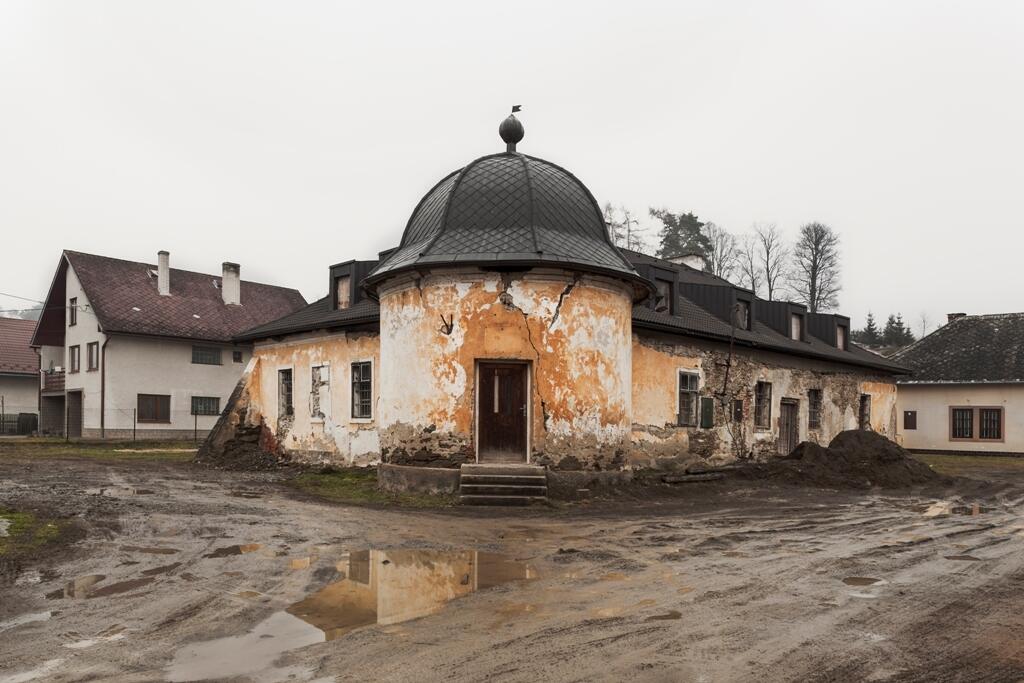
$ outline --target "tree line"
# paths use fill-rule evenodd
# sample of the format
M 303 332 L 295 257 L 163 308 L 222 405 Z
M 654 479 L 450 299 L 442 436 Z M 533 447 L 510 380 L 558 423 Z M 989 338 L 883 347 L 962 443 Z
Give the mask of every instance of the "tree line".
M 916 338 L 909 325 L 904 322 L 902 313 L 890 314 L 887 319 L 885 325 L 880 329 L 874 317 L 873 313 L 869 311 L 864 328 L 852 331 L 851 336 L 854 341 L 869 346 L 903 347 L 915 342 Z M 927 334 L 927 318 L 922 314 L 922 335 Z
M 806 223 L 799 228 L 795 240 L 790 241 L 774 223 L 756 223 L 748 233 L 736 234 L 711 221 L 702 221 L 693 212 L 675 213 L 664 208 L 650 207 L 648 216 L 661 224 L 657 231 L 658 247 L 653 254 L 664 259 L 693 254 L 703 258 L 706 271 L 747 288 L 766 300 L 789 299 L 806 305 L 810 312 L 823 312 L 837 307 L 841 288 L 839 236 L 831 227 L 819 222 Z M 647 231 L 630 210 L 607 203 L 604 208 L 604 218 L 612 241 L 619 247 L 649 254 Z

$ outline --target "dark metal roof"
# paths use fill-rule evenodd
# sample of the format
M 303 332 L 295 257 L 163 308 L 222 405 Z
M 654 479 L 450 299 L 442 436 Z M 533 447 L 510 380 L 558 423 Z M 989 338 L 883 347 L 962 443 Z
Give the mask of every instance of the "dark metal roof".
M 382 279 L 402 272 L 435 266 L 472 265 L 488 267 L 524 267 L 553 266 L 618 277 L 633 282 L 638 298 L 647 295 L 649 285 L 610 241 L 600 208 L 588 189 L 571 173 L 550 162 L 518 153 L 502 153 L 482 157 L 442 179 L 419 203 L 409 220 L 399 247 L 366 278 L 365 285 L 371 293 Z
M 329 295 L 297 311 L 277 320 L 251 329 L 236 337 L 235 341 L 248 341 L 317 330 L 326 330 L 346 328 L 362 325 L 379 325 L 379 308 L 376 302 L 364 299 L 348 308 L 342 309 L 332 308 L 333 296 Z
M 1024 313 L 966 316 L 956 319 L 895 354 L 894 360 L 910 367 L 914 374 L 900 383 L 1013 383 L 1024 382 Z

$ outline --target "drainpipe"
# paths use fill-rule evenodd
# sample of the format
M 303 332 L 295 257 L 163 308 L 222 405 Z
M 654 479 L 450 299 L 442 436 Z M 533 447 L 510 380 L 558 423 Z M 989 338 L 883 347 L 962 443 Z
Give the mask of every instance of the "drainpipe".
M 109 341 L 109 336 L 105 338 L 101 348 L 100 360 L 101 366 L 101 384 L 100 401 L 101 413 L 100 417 L 101 439 L 105 439 L 105 357 L 106 348 Z

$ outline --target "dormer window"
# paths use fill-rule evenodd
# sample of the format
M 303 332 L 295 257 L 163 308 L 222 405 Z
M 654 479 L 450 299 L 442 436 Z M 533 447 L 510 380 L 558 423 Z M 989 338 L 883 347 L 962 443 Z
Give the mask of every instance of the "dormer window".
M 736 328 L 746 330 L 750 330 L 751 320 L 750 302 L 742 299 L 737 299 L 736 304 L 734 309 L 733 322 Z
M 843 351 L 848 350 L 848 328 L 844 325 L 837 325 L 836 336 L 836 344 L 838 349 Z
M 335 278 L 336 308 L 339 310 L 348 308 L 351 303 L 351 280 L 349 275 L 345 275 Z
M 655 282 L 657 292 L 655 304 L 655 311 L 671 314 L 674 314 L 674 283 L 668 280 L 657 278 Z
M 796 341 L 804 341 L 804 317 L 802 314 L 792 313 L 790 320 L 790 338 Z

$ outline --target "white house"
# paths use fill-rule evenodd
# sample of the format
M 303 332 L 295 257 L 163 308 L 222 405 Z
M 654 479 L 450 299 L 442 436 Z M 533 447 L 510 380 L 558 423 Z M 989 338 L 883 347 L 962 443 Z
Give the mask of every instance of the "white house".
M 40 355 L 40 432 L 80 438 L 200 438 L 213 426 L 251 355 L 251 346 L 231 342 L 234 335 L 302 308 L 306 302 L 297 290 L 240 280 L 240 266 L 224 262 L 221 277 L 170 268 L 168 252 L 160 251 L 156 265 L 64 250 L 32 340 Z
M 19 415 L 38 415 L 39 389 L 39 358 L 31 347 L 30 342 L 35 326 L 35 321 L 0 317 L 0 433 L 18 433 L 19 429 Z

